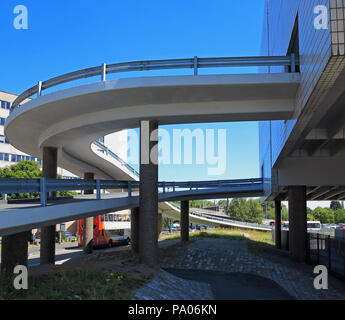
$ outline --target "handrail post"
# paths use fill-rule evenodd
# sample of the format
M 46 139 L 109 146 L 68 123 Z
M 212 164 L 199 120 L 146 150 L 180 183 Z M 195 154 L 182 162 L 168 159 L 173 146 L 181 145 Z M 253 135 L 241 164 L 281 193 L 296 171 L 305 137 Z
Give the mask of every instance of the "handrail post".
M 165 193 L 166 192 L 165 187 L 165 181 L 163 181 L 163 193 Z
M 131 197 L 132 196 L 132 192 L 131 181 L 128 181 L 128 197 Z
M 194 76 L 197 76 L 198 74 L 198 57 L 196 56 L 194 56 L 194 62 L 193 60 L 194 68 Z
M 102 81 L 106 81 L 106 70 L 107 66 L 104 62 L 102 65 Z
M 296 64 L 295 53 L 291 53 L 291 72 L 294 73 L 296 72 Z
M 40 198 L 41 206 L 43 207 L 47 206 L 47 188 L 46 179 L 47 178 L 43 177 L 41 178 L 40 179 Z
M 175 182 L 173 182 L 173 192 L 175 192 Z
M 38 86 L 37 97 L 40 97 L 42 93 L 42 81 L 38 81 Z
M 100 200 L 101 198 L 101 184 L 100 179 L 96 179 L 96 194 L 97 200 Z

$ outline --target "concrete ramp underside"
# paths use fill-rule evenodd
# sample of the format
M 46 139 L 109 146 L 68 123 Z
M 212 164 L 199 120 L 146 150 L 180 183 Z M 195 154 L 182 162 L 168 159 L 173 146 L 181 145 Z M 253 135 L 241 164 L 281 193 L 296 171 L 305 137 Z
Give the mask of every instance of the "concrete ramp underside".
M 126 179 L 122 169 L 109 164 L 91 149 L 92 142 L 98 138 L 120 130 L 137 127 L 141 119 L 157 119 L 160 125 L 188 123 L 290 119 L 294 113 L 296 93 L 299 85 L 299 74 L 295 73 L 279 74 L 255 74 L 149 77 L 121 79 L 112 80 L 79 86 L 47 94 L 28 102 L 14 110 L 6 122 L 5 133 L 11 144 L 25 153 L 42 158 L 41 148 L 45 146 L 58 147 L 58 165 L 80 176 L 85 172 L 94 172 L 98 178 L 109 179 Z

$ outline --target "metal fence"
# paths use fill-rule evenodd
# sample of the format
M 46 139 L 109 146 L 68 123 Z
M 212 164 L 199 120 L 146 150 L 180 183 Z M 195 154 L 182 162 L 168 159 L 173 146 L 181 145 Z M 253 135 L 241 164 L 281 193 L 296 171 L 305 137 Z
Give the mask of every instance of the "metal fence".
M 344 279 L 345 279 L 345 239 L 332 237 L 333 236 L 320 234 L 308 233 L 308 263 L 315 265 L 323 265 L 327 266 L 329 272 Z

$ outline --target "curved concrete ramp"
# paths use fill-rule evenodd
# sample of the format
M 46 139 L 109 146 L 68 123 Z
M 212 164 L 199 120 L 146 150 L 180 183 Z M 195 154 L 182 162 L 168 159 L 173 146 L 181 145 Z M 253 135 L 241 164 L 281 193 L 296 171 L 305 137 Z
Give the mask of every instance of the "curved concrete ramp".
M 301 76 L 296 73 L 279 73 L 277 74 L 258 74 L 183 76 L 149 77 L 120 79 L 105 81 L 84 85 L 46 94 L 28 102 L 14 110 L 6 121 L 5 133 L 11 144 L 24 152 L 40 158 L 42 154 L 40 149 L 44 146 L 57 147 L 59 151 L 58 165 L 80 176 L 82 172 L 95 172 L 97 177 L 108 179 L 115 176 L 121 176 L 121 172 L 104 165 L 104 160 L 94 154 L 91 149 L 91 143 L 98 138 L 119 130 L 138 127 L 140 119 L 157 119 L 160 125 L 169 124 L 212 122 L 291 119 L 295 106 L 295 98 Z M 20 130 L 25 127 L 26 131 Z

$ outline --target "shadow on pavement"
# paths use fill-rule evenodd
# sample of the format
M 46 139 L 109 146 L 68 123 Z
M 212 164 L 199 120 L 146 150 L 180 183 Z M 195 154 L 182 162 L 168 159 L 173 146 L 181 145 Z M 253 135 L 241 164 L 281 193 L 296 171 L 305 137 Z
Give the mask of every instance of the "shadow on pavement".
M 217 300 L 294 300 L 294 298 L 284 289 L 272 280 L 255 275 L 243 273 L 229 273 L 214 271 L 198 270 L 174 269 L 166 268 L 164 270 L 178 277 L 188 280 L 192 280 L 200 282 L 205 282 L 211 285 L 214 297 Z

